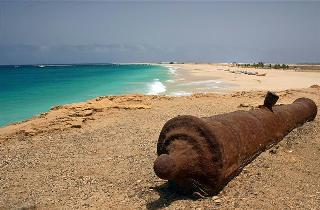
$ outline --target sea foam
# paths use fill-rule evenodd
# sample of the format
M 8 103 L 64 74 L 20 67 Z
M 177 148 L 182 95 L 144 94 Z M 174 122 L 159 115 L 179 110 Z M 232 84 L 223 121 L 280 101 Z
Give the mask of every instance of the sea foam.
M 153 82 L 148 85 L 148 93 L 146 94 L 151 95 L 156 95 L 162 93 L 166 91 L 166 86 L 158 79 L 154 79 Z
M 178 68 L 179 70 L 179 67 L 167 66 L 165 66 L 171 74 L 175 74 L 173 75 L 177 74 L 176 71 Z

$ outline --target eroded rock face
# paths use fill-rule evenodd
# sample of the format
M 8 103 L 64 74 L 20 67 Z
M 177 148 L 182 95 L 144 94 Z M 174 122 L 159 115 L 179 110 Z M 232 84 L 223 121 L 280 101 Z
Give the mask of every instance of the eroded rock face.
M 205 196 L 211 195 L 218 192 L 251 161 L 262 152 L 278 142 L 292 130 L 306 122 L 314 119 L 317 113 L 317 106 L 313 101 L 307 98 L 300 98 L 291 103 L 293 104 L 273 106 L 279 97 L 275 95 L 267 94 L 264 105 L 249 111 L 239 111 L 208 117 L 199 118 L 192 116 L 178 116 L 168 121 L 164 126 L 160 134 L 157 146 L 158 157 L 154 164 L 154 170 L 158 177 L 168 180 L 172 183 L 176 184 L 181 191 L 187 193 L 199 193 Z

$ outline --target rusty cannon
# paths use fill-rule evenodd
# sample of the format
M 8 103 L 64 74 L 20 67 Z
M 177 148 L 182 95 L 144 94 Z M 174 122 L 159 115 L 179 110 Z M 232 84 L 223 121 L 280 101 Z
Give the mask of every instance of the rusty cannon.
M 158 156 L 154 163 L 154 171 L 159 178 L 167 180 L 183 193 L 194 193 L 201 196 L 210 196 L 220 191 L 232 178 L 240 173 L 244 166 L 249 163 L 262 152 L 278 142 L 292 130 L 308 121 L 312 121 L 316 117 L 317 111 L 317 106 L 311 99 L 305 98 L 300 98 L 296 100 L 291 104 L 285 105 L 275 105 L 279 97 L 271 92 L 267 92 L 263 105 L 248 111 L 242 110 L 224 114 L 200 118 L 192 116 L 178 116 L 166 122 L 160 133 L 157 145 L 157 152 Z

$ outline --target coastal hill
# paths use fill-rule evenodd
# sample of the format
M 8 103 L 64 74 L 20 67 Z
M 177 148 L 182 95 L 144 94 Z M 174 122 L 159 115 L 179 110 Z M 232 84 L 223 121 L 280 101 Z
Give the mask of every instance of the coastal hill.
M 239 110 L 247 110 L 263 103 L 266 90 L 259 91 L 238 91 L 226 94 L 202 93 L 179 97 L 136 95 L 99 97 L 86 102 L 55 107 L 48 112 L 23 122 L 0 128 L 0 209 L 15 208 L 81 208 L 154 209 L 166 207 L 170 209 L 185 208 L 206 209 L 210 208 L 229 209 L 284 209 L 288 208 L 307 209 L 315 209 L 319 207 L 320 191 L 320 124 L 319 113 L 314 121 L 294 130 L 281 142 L 259 156 L 250 164 L 216 196 L 197 200 L 179 195 L 167 187 L 166 181 L 158 179 L 153 171 L 153 162 L 156 157 L 156 145 L 158 136 L 163 124 L 174 116 L 186 114 L 197 116 L 206 116 Z M 297 97 L 309 97 L 320 106 L 320 86 L 314 85 L 308 88 L 283 90 L 276 93 L 281 97 L 278 103 L 292 103 Z

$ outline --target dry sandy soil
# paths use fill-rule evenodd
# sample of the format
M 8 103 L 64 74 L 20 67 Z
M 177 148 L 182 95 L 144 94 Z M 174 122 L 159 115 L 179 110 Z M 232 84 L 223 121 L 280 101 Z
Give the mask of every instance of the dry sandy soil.
M 156 209 L 160 208 L 177 209 L 320 209 L 320 122 L 319 113 L 316 119 L 291 132 L 284 140 L 270 150 L 263 153 L 250 164 L 216 196 L 203 199 L 197 199 L 179 195 L 167 186 L 166 182 L 156 177 L 153 171 L 153 162 L 156 157 L 156 144 L 159 133 L 165 122 L 176 115 L 190 114 L 197 116 L 206 116 L 254 107 L 263 102 L 265 91 L 255 92 L 237 92 L 225 95 L 211 94 L 198 94 L 186 97 L 146 96 L 137 95 L 117 97 L 103 97 L 83 103 L 57 107 L 38 117 L 0 129 L 0 209 L 62 209 L 78 208 L 119 209 Z M 310 97 L 320 106 L 320 87 L 309 88 L 276 92 L 280 95 L 279 103 L 290 103 L 299 97 Z M 239 107 L 240 103 L 248 107 Z

